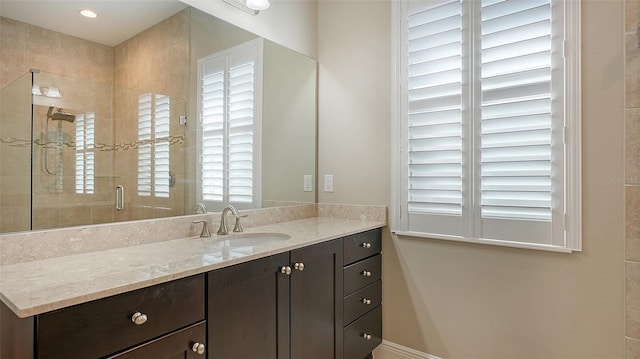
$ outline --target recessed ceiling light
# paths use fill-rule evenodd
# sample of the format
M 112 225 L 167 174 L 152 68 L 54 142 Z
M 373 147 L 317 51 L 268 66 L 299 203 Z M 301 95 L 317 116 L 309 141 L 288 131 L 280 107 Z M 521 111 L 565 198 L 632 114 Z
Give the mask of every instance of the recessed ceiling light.
M 88 18 L 95 18 L 98 16 L 94 11 L 87 9 L 85 9 L 80 11 L 80 14 Z

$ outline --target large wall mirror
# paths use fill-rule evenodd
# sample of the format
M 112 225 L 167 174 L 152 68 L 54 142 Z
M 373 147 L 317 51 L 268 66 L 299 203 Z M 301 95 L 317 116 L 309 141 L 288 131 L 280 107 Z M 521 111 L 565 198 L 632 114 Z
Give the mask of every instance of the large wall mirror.
M 316 61 L 179 2 L 148 1 L 92 1 L 87 4 L 99 14 L 96 19 L 80 18 L 81 2 L 1 1 L 2 73 L 0 77 L 0 233 L 114 222 L 192 214 L 197 203 L 204 203 L 211 213 L 231 203 L 238 209 L 271 207 L 316 202 Z

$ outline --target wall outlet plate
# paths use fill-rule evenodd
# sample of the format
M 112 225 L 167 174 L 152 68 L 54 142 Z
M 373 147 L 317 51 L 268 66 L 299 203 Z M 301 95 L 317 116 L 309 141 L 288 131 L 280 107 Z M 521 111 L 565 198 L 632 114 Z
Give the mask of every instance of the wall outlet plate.
M 324 175 L 324 192 L 333 192 L 334 188 L 334 186 L 333 175 Z
M 306 192 L 312 192 L 312 175 L 304 175 L 303 178 L 304 178 L 303 183 L 303 191 Z

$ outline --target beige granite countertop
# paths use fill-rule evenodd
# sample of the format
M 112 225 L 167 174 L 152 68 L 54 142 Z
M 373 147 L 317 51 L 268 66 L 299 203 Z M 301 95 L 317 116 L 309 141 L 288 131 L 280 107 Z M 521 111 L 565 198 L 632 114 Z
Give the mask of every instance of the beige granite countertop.
M 58 257 L 0 266 L 0 299 L 17 315 L 23 318 L 141 288 L 276 254 L 360 232 L 385 226 L 383 221 L 343 219 L 327 217 L 315 217 L 247 228 L 244 233 L 284 233 L 292 236 L 287 240 L 262 245 L 229 247 L 222 243 L 226 240 L 233 241 L 234 235 L 206 238 L 190 237 Z

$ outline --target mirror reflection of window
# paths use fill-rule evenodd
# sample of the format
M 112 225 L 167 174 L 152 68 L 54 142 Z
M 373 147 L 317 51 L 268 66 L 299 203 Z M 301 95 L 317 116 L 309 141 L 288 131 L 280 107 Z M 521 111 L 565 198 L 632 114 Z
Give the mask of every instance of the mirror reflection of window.
M 261 119 L 258 107 L 262 97 L 262 65 L 261 61 L 262 41 L 258 39 L 228 49 L 199 60 L 199 102 L 200 124 L 199 148 L 201 152 L 199 178 L 201 191 L 199 201 L 204 203 L 210 208 L 217 209 L 229 203 L 239 208 L 253 208 L 260 204 L 260 146 Z
M 75 192 L 78 194 L 94 194 L 95 188 L 95 112 L 88 112 L 86 113 L 77 115 L 75 120 L 76 128 L 76 154 L 75 162 L 76 166 L 75 181 Z
M 170 175 L 169 171 L 170 161 L 169 151 L 170 119 L 170 97 L 166 95 L 146 93 L 138 97 L 138 166 L 137 189 L 139 196 L 169 197 L 169 189 Z

